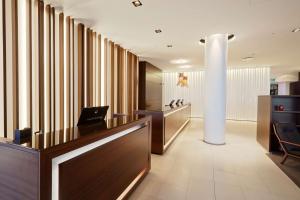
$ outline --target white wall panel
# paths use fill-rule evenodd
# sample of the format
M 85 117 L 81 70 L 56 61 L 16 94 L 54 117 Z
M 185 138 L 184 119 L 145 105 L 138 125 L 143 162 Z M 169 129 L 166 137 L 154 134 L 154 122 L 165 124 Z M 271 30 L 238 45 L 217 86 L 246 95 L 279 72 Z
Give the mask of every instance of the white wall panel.
M 257 109 L 257 96 L 262 95 L 268 95 L 270 90 L 270 68 L 244 68 L 242 69 L 229 69 L 227 72 L 227 97 L 226 118 L 236 120 L 245 120 L 256 121 Z M 163 76 L 164 87 L 163 88 L 164 104 L 168 104 L 173 99 L 183 98 L 187 102 L 191 102 L 192 106 L 192 117 L 203 117 L 204 95 L 204 81 L 205 71 L 199 71 L 197 72 L 189 72 L 185 73 L 188 77 L 188 87 L 177 87 L 178 73 L 173 72 L 169 73 L 164 73 Z

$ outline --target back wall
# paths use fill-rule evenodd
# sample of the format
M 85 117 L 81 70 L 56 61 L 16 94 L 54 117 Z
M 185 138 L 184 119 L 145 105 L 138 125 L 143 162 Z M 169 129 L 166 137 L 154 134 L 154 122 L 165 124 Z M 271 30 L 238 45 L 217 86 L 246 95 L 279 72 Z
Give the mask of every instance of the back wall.
M 257 121 L 257 96 L 262 95 L 269 95 L 270 89 L 270 68 L 266 67 L 260 68 L 251 68 L 227 69 L 227 96 L 226 119 L 238 120 Z M 177 86 L 178 76 L 178 72 L 173 72 L 163 73 L 163 81 L 164 85 L 163 90 L 163 95 L 164 99 L 163 104 L 168 104 L 173 99 L 183 98 L 187 102 L 191 102 L 192 106 L 192 117 L 203 117 L 204 98 L 205 71 L 197 71 L 195 72 L 187 72 L 184 74 L 188 76 L 188 87 L 181 87 Z

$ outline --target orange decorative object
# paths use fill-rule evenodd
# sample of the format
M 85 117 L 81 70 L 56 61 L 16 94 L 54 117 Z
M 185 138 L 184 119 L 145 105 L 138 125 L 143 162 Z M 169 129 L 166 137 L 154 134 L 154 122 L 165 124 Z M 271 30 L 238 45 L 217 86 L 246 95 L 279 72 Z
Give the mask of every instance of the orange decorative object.
M 179 73 L 178 79 L 177 86 L 184 87 L 188 87 L 188 78 L 185 74 L 184 76 L 184 73 Z

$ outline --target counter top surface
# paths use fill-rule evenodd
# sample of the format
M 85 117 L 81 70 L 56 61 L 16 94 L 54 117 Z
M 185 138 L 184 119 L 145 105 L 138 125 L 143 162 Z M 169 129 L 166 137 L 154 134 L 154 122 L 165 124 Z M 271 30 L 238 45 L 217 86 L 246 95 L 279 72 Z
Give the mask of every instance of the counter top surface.
M 91 139 L 91 142 L 97 138 L 99 139 L 107 137 L 115 133 L 108 133 L 114 130 L 119 133 L 118 128 L 121 132 L 122 127 L 123 127 L 147 118 L 143 115 L 132 115 L 130 116 L 124 116 L 106 120 L 95 124 L 81 126 L 81 127 L 68 128 L 61 130 L 44 133 L 33 134 L 33 136 L 23 144 L 16 144 L 10 139 L 4 138 L 0 138 L 0 143 L 14 145 L 18 147 L 22 147 L 33 150 L 39 151 L 43 151 L 54 147 L 73 142 L 78 141 L 85 139 Z
M 174 107 L 171 107 L 168 105 L 165 106 L 160 109 L 151 109 L 147 110 L 146 108 L 146 111 L 160 112 L 164 112 L 166 113 L 171 111 L 175 111 L 175 110 L 179 109 L 188 105 L 190 105 L 190 103 L 186 103 L 182 105 L 176 106 L 175 104 Z

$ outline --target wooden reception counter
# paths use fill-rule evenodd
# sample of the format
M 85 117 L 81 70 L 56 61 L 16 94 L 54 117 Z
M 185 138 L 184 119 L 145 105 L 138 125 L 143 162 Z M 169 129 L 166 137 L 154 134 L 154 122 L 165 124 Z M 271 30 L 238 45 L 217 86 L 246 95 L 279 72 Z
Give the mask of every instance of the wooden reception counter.
M 163 110 L 140 110 L 136 112 L 140 114 L 151 115 L 152 117 L 152 133 L 151 152 L 157 154 L 163 154 L 176 137 L 190 120 L 191 112 L 191 104 L 187 104 L 176 107 L 176 106 L 172 108 L 166 105 Z
M 69 129 L 43 134 L 33 136 L 29 142 L 22 145 L 18 145 L 9 140 L 2 138 L 0 140 L 0 195 L 2 200 L 9 199 L 18 199 L 27 200 L 40 199 L 42 200 L 59 199 L 63 200 L 68 199 L 82 199 L 86 200 L 102 199 L 109 200 L 126 198 L 150 170 L 151 160 L 150 144 L 151 138 L 151 116 L 134 115 L 134 116 L 123 117 L 105 121 L 105 122 L 95 125 Z

